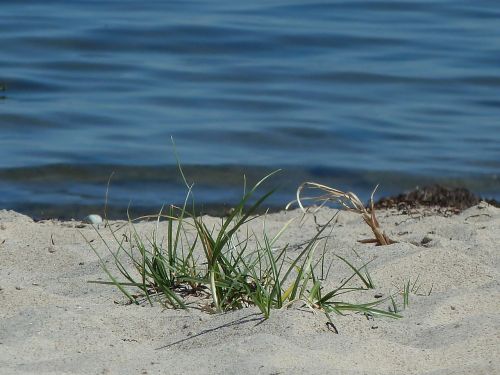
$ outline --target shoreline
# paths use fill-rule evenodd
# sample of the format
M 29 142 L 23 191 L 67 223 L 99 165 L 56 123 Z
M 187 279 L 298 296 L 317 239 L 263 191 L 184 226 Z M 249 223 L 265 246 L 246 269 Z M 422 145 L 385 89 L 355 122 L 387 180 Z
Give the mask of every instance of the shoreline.
M 437 207 L 443 209 L 449 208 L 458 213 L 477 204 L 481 201 L 485 201 L 489 204 L 500 208 L 500 201 L 495 199 L 482 197 L 465 188 L 455 187 L 447 187 L 436 184 L 427 186 L 419 187 L 402 192 L 383 196 L 375 200 L 375 209 L 390 209 L 397 208 L 401 210 L 414 209 L 426 207 Z M 81 220 L 89 214 L 98 214 L 105 217 L 104 204 L 83 205 L 75 204 L 61 206 L 50 204 L 28 204 L 24 206 L 0 207 L 0 209 L 9 209 L 31 217 L 36 221 L 53 219 L 62 220 Z M 135 205 L 129 207 L 108 205 L 107 210 L 107 217 L 112 220 L 127 220 L 127 209 L 131 218 L 154 214 L 158 212 L 161 206 L 156 207 Z M 220 217 L 225 217 L 232 208 L 230 203 L 210 203 L 197 205 L 196 214 Z M 277 204 L 273 202 L 269 205 L 264 205 L 257 213 L 277 213 L 283 210 L 287 202 Z M 176 202 L 178 206 L 183 203 Z M 289 199 L 294 199 L 292 194 Z
M 51 220 L 35 222 L 29 217 L 10 211 L 0 210 L 0 296 L 5 303 L 0 306 L 0 362 L 6 374 L 81 374 L 85 373 L 132 374 L 190 373 L 197 374 L 233 373 L 342 374 L 491 374 L 500 371 L 498 339 L 500 332 L 500 316 L 498 309 L 500 255 L 497 247 L 500 242 L 500 210 L 483 202 L 449 218 L 434 214 L 401 213 L 394 210 L 377 210 L 377 216 L 384 230 L 399 243 L 377 247 L 356 242 L 370 235 L 369 229 L 356 214 L 341 211 L 332 229 L 332 238 L 326 247 L 329 261 L 336 253 L 359 265 L 367 262 L 376 289 L 360 292 L 365 301 L 377 300 L 375 295 L 397 294 L 407 281 L 419 280 L 420 290 L 410 294 L 409 305 L 402 310 L 402 319 L 370 318 L 358 313 L 333 316 L 338 335 L 329 329 L 324 316 L 298 304 L 288 309 L 274 310 L 267 321 L 253 307 L 214 315 L 195 310 L 166 310 L 160 307 L 123 305 L 124 297 L 113 285 L 88 284 L 89 280 L 108 280 L 96 257 L 82 237 L 81 233 L 102 251 L 104 247 L 97 232 L 89 225 L 76 229 L 76 222 Z M 314 217 L 309 216 L 290 225 L 283 239 L 292 249 L 314 235 L 318 224 L 326 223 L 335 211 L 323 207 Z M 290 218 L 303 216 L 298 210 L 266 215 L 266 230 L 275 234 Z M 334 287 L 352 272 L 339 262 L 333 262 L 328 282 Z M 150 235 L 156 223 L 140 222 L 136 228 L 141 235 Z M 263 220 L 257 219 L 250 223 L 255 230 L 262 230 Z M 102 226 L 97 230 L 104 238 L 110 239 L 109 229 Z M 207 225 L 215 225 L 221 219 L 205 217 Z M 111 222 L 112 227 L 124 222 Z

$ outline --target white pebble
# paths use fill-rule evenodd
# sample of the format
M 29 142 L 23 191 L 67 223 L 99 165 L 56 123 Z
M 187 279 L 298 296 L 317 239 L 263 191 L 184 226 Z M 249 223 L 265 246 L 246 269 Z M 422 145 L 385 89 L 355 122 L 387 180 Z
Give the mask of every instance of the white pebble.
M 90 214 L 92 215 L 89 215 L 83 219 L 83 222 L 96 225 L 101 224 L 103 221 L 102 217 L 100 215 L 94 214 Z

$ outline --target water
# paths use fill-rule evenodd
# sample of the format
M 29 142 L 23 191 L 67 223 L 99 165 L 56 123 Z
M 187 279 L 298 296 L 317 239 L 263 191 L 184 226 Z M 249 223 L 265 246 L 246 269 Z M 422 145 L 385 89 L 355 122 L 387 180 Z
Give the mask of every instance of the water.
M 76 217 L 103 205 L 108 177 L 115 170 L 109 197 L 110 206 L 122 211 L 129 205 L 157 210 L 163 203 L 179 203 L 186 192 L 176 170 L 170 137 L 174 137 L 182 163 L 189 169 L 188 178 L 196 182 L 197 201 L 208 206 L 233 203 L 241 193 L 244 172 L 252 182 L 277 167 L 284 170 L 274 182 L 282 187 L 269 203 L 278 207 L 291 200 L 298 184 L 305 179 L 328 183 L 344 189 L 353 189 L 365 198 L 378 182 L 382 196 L 433 181 L 466 187 L 486 197 L 500 198 L 500 5 L 494 0 L 462 1 L 451 0 L 347 1 L 313 2 L 306 1 L 208 2 L 178 1 L 139 3 L 135 1 L 1 1 L 0 6 L 0 82 L 6 89 L 0 95 L 0 207 L 41 215 Z

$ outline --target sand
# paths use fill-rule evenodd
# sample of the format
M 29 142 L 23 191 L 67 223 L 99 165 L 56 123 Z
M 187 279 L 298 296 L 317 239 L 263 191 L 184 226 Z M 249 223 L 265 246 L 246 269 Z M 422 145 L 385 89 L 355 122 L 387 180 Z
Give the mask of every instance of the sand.
M 369 230 L 357 215 L 343 212 L 337 217 L 328 246 L 328 259 L 334 259 L 333 253 L 346 257 L 358 265 L 373 259 L 368 268 L 377 287 L 361 295 L 367 301 L 373 301 L 375 294 L 389 295 L 401 289 L 407 280 L 419 277 L 420 295 L 410 294 L 410 304 L 402 313 L 403 319 L 375 318 L 353 313 L 333 316 L 338 335 L 329 329 L 324 315 L 296 305 L 288 309 L 274 311 L 267 321 L 253 307 L 213 316 L 197 310 L 173 310 L 155 306 L 123 305 L 124 298 L 114 287 L 88 283 L 89 280 L 107 280 L 94 254 L 83 238 L 82 233 L 106 255 L 95 229 L 88 225 L 78 229 L 79 222 L 44 221 L 35 223 L 30 218 L 11 211 L 0 211 L 0 374 L 325 374 L 500 374 L 500 292 L 499 281 L 500 209 L 482 203 L 455 216 L 447 217 L 425 213 L 400 214 L 381 210 L 378 215 L 384 230 L 399 243 L 381 247 L 356 243 L 357 239 L 370 237 Z M 311 216 L 300 222 L 294 222 L 282 239 L 294 246 L 315 235 L 316 225 Z M 301 215 L 298 210 L 268 215 L 267 231 L 274 232 L 289 219 Z M 331 271 L 331 285 L 338 283 L 349 271 L 341 262 L 335 261 Z M 316 216 L 317 223 L 325 223 L 335 212 L 323 208 Z M 150 233 L 153 223 L 142 223 L 137 225 L 141 232 Z M 101 226 L 99 232 L 109 239 L 109 230 Z M 257 220 L 251 223 L 256 228 L 263 224 Z

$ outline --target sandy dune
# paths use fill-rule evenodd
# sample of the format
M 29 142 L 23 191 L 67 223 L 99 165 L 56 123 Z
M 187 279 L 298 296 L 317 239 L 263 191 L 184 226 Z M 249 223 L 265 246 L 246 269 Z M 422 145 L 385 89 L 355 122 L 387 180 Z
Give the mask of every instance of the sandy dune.
M 122 305 L 123 297 L 114 287 L 87 283 L 88 280 L 106 280 L 95 255 L 83 239 L 81 232 L 104 252 L 103 247 L 93 227 L 74 228 L 80 223 L 50 221 L 34 223 L 30 218 L 11 211 L 0 211 L 0 374 L 351 374 L 500 374 L 500 210 L 483 203 L 452 217 L 419 214 L 403 215 L 387 211 L 378 212 L 382 227 L 399 243 L 382 247 L 360 244 L 355 241 L 370 236 L 369 230 L 355 214 L 341 212 L 335 223 L 327 251 L 342 255 L 359 265 L 373 258 L 369 268 L 377 288 L 363 293 L 365 301 L 373 301 L 375 294 L 389 295 L 398 291 L 407 280 L 419 277 L 420 295 L 410 295 L 410 306 L 402 312 L 403 319 L 376 318 L 369 320 L 362 314 L 333 315 L 338 335 L 328 329 L 324 315 L 297 305 L 289 309 L 274 311 L 269 320 L 263 320 L 256 309 L 250 308 L 219 315 L 211 315 L 198 311 L 166 310 L 158 306 Z M 294 246 L 315 235 L 316 223 L 308 217 L 304 222 L 292 224 L 283 240 Z M 301 215 L 299 210 L 268 215 L 267 230 L 274 232 L 290 218 Z M 350 271 L 336 260 L 332 268 L 330 283 L 335 286 Z M 317 215 L 317 222 L 324 224 L 335 212 L 323 208 Z M 140 223 L 137 228 L 146 233 L 152 229 L 152 223 Z M 108 228 L 99 228 L 104 237 L 109 238 Z M 255 221 L 251 224 L 258 228 L 261 222 Z

